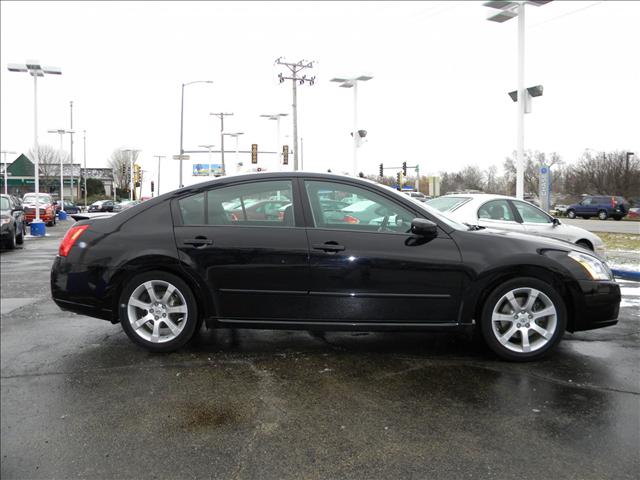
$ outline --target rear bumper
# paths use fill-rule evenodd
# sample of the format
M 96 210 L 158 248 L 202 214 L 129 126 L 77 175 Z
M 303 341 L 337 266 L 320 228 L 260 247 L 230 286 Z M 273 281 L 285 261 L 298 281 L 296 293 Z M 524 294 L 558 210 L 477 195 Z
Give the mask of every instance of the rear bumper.
M 573 330 L 569 331 L 583 331 L 601 328 L 617 324 L 621 297 L 619 285 L 614 281 L 578 281 L 579 291 L 574 303 Z
M 46 223 L 52 222 L 55 217 L 55 215 L 50 213 L 48 214 L 41 214 L 40 217 L 41 220 Z M 35 218 L 35 213 L 25 213 L 25 222 L 28 224 L 32 222 Z

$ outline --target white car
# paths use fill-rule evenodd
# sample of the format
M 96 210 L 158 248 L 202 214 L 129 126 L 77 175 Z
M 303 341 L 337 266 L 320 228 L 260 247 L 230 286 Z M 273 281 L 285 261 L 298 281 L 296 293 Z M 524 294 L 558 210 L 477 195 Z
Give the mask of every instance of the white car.
M 549 237 L 570 242 L 589 249 L 603 257 L 605 253 L 605 246 L 601 239 L 596 235 L 582 228 L 564 224 L 537 207 L 527 202 L 512 197 L 489 194 L 461 194 L 441 196 L 425 202 L 440 211 L 450 218 L 459 222 L 489 228 L 513 231 Z

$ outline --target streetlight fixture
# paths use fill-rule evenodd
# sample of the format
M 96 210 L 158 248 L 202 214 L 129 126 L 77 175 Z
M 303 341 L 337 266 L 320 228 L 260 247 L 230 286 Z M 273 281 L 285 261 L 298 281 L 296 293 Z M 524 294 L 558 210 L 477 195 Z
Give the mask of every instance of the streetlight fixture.
M 38 60 L 28 60 L 26 64 L 8 64 L 8 70 L 15 72 L 28 72 L 34 79 L 34 155 L 35 159 L 34 184 L 36 199 L 35 218 L 32 224 L 31 231 L 32 235 L 40 236 L 44 236 L 46 231 L 45 227 L 40 218 L 39 197 L 39 163 L 38 140 L 37 107 L 37 81 L 38 77 L 44 77 L 45 74 L 61 75 L 61 69 L 57 67 L 47 66 L 42 66 Z
M 502 23 L 516 17 L 518 18 L 518 82 L 516 95 L 518 107 L 517 149 L 516 170 L 516 197 L 522 200 L 524 195 L 524 115 L 526 112 L 526 105 L 529 92 L 525 92 L 524 81 L 524 57 L 525 51 L 524 47 L 525 33 L 525 4 L 540 6 L 550 2 L 551 0 L 504 1 L 503 1 L 499 0 L 484 2 L 483 6 L 491 8 L 486 20 Z
M 210 176 L 211 172 L 212 150 L 213 146 L 214 147 L 216 146 L 212 144 L 207 144 L 209 145 L 199 145 L 199 147 L 204 148 L 206 148 L 208 151 L 209 174 Z
M 244 134 L 244 132 L 225 132 L 221 135 L 225 136 L 229 136 L 235 138 L 235 155 L 236 171 L 238 170 L 239 164 L 239 147 L 238 149 L 239 143 L 239 136 Z
M 280 121 L 281 117 L 287 116 L 287 113 L 278 113 L 276 114 L 262 114 L 259 116 L 263 118 L 267 118 L 270 120 L 275 120 L 277 123 L 276 150 L 277 154 L 277 159 L 278 167 L 281 171 L 282 167 L 281 159 L 280 136 Z
M 357 125 L 358 122 L 357 117 L 357 92 L 358 82 L 371 80 L 374 76 L 364 75 L 359 75 L 361 76 L 350 78 L 334 78 L 330 81 L 340 83 L 339 87 L 346 88 L 353 88 L 354 95 L 353 114 L 353 128 L 352 132 L 353 140 L 353 147 L 352 174 L 356 177 L 358 173 L 357 156 L 357 149 L 359 145 L 360 138 L 362 138 L 366 135 L 366 131 L 362 130 L 363 131 L 358 130 Z
M 18 154 L 15 152 L 2 150 L 0 153 L 2 153 L 4 157 L 4 194 L 8 196 L 8 183 L 7 179 L 8 175 L 8 171 L 7 154 Z
M 130 200 L 133 201 L 134 185 L 134 155 L 142 150 L 132 149 L 125 149 L 122 151 L 130 154 Z
M 63 151 L 64 153 L 63 144 L 63 138 L 65 134 L 75 133 L 70 130 L 60 129 L 53 129 L 48 131 L 48 133 L 56 134 L 60 134 L 60 154 L 59 152 L 60 160 L 60 193 L 61 211 L 65 211 L 64 208 L 64 201 L 63 178 Z M 73 169 L 73 163 L 72 166 Z
M 181 97 L 181 109 L 180 132 L 180 151 L 179 166 L 180 170 L 179 175 L 179 188 L 183 188 L 183 164 L 182 164 L 184 152 L 183 147 L 183 134 L 184 104 L 184 90 L 185 86 L 186 86 L 198 83 L 207 83 L 211 84 L 214 81 L 206 80 L 199 80 L 182 84 Z

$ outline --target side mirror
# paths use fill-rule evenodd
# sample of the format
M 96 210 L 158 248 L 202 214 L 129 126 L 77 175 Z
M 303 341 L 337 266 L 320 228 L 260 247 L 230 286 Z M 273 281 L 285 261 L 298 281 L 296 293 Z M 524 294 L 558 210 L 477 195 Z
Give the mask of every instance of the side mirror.
M 559 226 L 561 223 L 559 219 L 554 217 L 552 222 L 554 227 Z
M 433 238 L 437 237 L 438 233 L 437 226 L 436 224 L 428 220 L 420 218 L 414 218 L 411 223 L 411 233 L 421 236 L 429 238 Z

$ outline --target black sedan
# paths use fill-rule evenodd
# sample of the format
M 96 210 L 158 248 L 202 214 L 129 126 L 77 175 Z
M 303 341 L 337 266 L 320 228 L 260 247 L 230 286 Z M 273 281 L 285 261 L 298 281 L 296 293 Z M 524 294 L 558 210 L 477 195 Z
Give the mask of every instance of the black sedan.
M 0 241 L 2 245 L 8 249 L 13 249 L 19 244 L 23 244 L 26 231 L 24 211 L 20 202 L 16 197 L 9 195 L 0 195 Z
M 114 212 L 114 202 L 111 200 L 101 200 L 93 203 L 88 207 L 88 212 Z
M 386 331 L 477 328 L 493 352 L 508 360 L 535 360 L 552 351 L 565 333 L 616 325 L 621 293 L 607 265 L 584 249 L 572 244 L 547 239 L 456 224 L 435 210 L 375 182 L 336 175 L 297 173 L 264 173 L 223 178 L 170 192 L 107 218 L 80 221 L 70 229 L 61 244 L 50 275 L 53 300 L 63 309 L 120 323 L 132 341 L 152 351 L 168 352 L 184 346 L 204 322 L 208 328 L 223 327 Z M 384 216 L 372 220 L 365 217 L 346 222 L 325 213 L 326 197 L 376 202 Z M 224 206 L 246 205 L 281 195 L 293 200 L 281 215 L 265 220 L 240 215 L 233 221 Z

